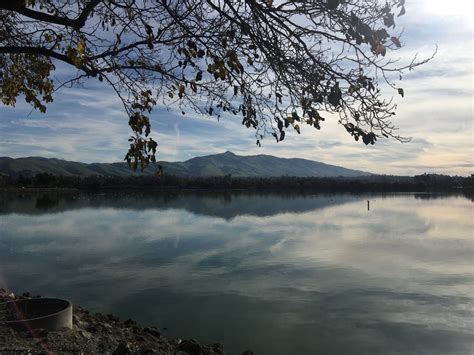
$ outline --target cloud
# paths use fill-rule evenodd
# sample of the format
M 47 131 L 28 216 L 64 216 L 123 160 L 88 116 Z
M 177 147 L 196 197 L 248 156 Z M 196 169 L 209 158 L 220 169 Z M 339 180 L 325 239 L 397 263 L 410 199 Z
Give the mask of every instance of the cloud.
M 394 58 L 400 57 L 400 64 L 409 63 L 415 53 L 420 60 L 429 57 L 438 45 L 438 53 L 431 62 L 404 75 L 402 82 L 395 76 L 397 86 L 403 87 L 406 95 L 403 99 L 391 88 L 384 88 L 388 98 L 392 96 L 399 107 L 393 121 L 402 136 L 414 137 L 410 143 L 402 144 L 392 140 L 380 140 L 376 146 L 367 146 L 353 140 L 337 122 L 336 117 L 327 117 L 320 132 L 305 126 L 301 135 L 289 131 L 285 141 L 277 144 L 271 136 L 264 138 L 262 148 L 256 147 L 254 131 L 241 126 L 239 117 L 225 115 L 218 121 L 187 110 L 184 116 L 177 109 L 158 107 L 152 114 L 153 137 L 159 142 L 159 159 L 173 161 L 230 150 L 238 154 L 270 154 L 283 157 L 300 157 L 372 172 L 392 174 L 415 174 L 429 171 L 465 175 L 471 173 L 474 162 L 473 93 L 472 48 L 473 29 L 468 11 L 463 11 L 466 5 L 462 0 L 455 0 L 447 13 L 440 12 L 441 2 L 424 0 L 407 3 L 407 14 L 399 19 L 394 33 L 400 33 L 406 46 L 394 53 Z M 128 148 L 127 140 L 130 133 L 121 103 L 111 89 L 95 80 L 90 80 L 75 88 L 60 90 L 45 115 L 30 111 L 30 107 L 20 100 L 15 108 L 0 106 L 0 139 L 0 154 L 14 157 L 38 155 L 90 162 L 98 161 L 109 162 L 122 160 Z M 72 69 L 59 64 L 54 76 L 60 80 Z

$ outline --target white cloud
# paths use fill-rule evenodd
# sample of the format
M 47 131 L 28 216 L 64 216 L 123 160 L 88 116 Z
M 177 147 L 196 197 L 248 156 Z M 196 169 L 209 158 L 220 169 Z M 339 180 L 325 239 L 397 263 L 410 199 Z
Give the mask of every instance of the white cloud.
M 402 38 L 406 47 L 394 53 L 394 57 L 401 57 L 401 63 L 407 63 L 416 52 L 421 60 L 430 56 L 437 44 L 439 52 L 431 62 L 405 75 L 402 81 L 396 84 L 404 88 L 406 95 L 403 99 L 393 90 L 386 91 L 389 96 L 393 94 L 398 106 L 394 122 L 402 136 L 412 136 L 413 142 L 406 144 L 384 140 L 373 146 L 366 147 L 362 143 L 353 141 L 335 119 L 328 118 L 320 132 L 306 126 L 301 135 L 289 131 L 285 141 L 277 144 L 271 136 L 264 139 L 262 148 L 256 147 L 254 133 L 241 125 L 238 117 L 224 116 L 220 121 L 187 111 L 184 117 L 172 109 L 157 109 L 152 115 L 153 133 L 159 144 L 159 159 L 172 161 L 230 150 L 238 154 L 271 154 L 284 157 L 301 157 L 338 165 L 380 173 L 401 174 L 414 174 L 428 171 L 455 174 L 471 174 L 473 164 L 473 91 L 472 42 L 473 36 L 471 3 L 464 0 L 453 0 L 447 14 L 439 11 L 445 1 L 418 1 L 407 1 L 407 14 L 399 18 L 396 31 L 403 32 Z M 19 156 L 40 155 L 88 162 L 97 161 L 109 162 L 121 160 L 128 148 L 127 138 L 130 132 L 120 101 L 111 90 L 95 81 L 88 81 L 84 87 L 60 90 L 45 116 L 33 111 L 30 115 L 30 107 L 19 101 L 16 108 L 0 107 L 1 142 L 0 155 Z M 61 77 L 68 69 L 60 65 L 57 75 Z

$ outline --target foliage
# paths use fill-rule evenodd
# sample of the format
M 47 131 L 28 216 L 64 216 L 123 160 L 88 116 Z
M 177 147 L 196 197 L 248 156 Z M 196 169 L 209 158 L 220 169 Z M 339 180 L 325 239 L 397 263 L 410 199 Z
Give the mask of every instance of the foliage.
M 400 191 L 409 192 L 448 191 L 457 191 L 472 195 L 474 187 L 474 177 L 451 176 L 434 174 L 425 174 L 412 177 L 406 176 L 398 176 L 376 175 L 359 177 L 233 177 L 229 175 L 212 177 L 193 177 L 165 175 L 159 178 L 151 175 L 119 176 L 109 176 L 93 175 L 84 177 L 74 176 L 60 176 L 47 173 L 39 173 L 33 176 L 26 176 L 22 175 L 5 177 L 3 182 L 4 188 L 25 188 L 68 189 L 72 188 L 88 191 L 133 191 L 142 190 L 147 192 L 156 191 L 209 190 L 224 190 L 273 191 L 283 193 L 306 192 L 393 192 Z
M 150 111 L 158 104 L 179 105 L 183 111 L 187 108 L 219 118 L 224 111 L 241 117 L 243 126 L 254 129 L 258 146 L 265 135 L 270 134 L 278 141 L 283 141 L 287 129 L 293 129 L 299 133 L 305 124 L 319 129 L 326 118 L 335 116 L 350 135 L 366 144 L 373 144 L 381 136 L 407 141 L 399 135 L 391 121 L 396 105 L 382 95 L 381 87 L 386 83 L 403 97 L 405 92 L 392 82 L 393 74 L 398 75 L 427 61 L 413 61 L 405 65 L 397 65 L 388 53 L 403 46 L 400 37 L 395 32 L 395 18 L 405 13 L 404 0 L 324 0 L 287 2 L 267 0 L 158 0 L 75 0 L 1 0 L 0 6 L 0 98 L 5 105 L 14 105 L 20 94 L 36 108 L 44 112 L 46 103 L 52 102 L 54 90 L 94 78 L 111 86 L 124 105 L 133 133 L 126 159 L 133 168 L 144 167 L 155 159 L 157 144 L 150 136 Z M 67 81 L 59 83 L 53 81 L 52 74 L 59 61 L 73 68 Z

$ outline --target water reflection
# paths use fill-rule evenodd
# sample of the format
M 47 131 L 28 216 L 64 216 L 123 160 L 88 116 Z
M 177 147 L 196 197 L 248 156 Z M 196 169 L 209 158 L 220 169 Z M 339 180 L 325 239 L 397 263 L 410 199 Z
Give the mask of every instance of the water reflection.
M 69 298 L 88 307 L 112 312 L 169 328 L 171 334 L 208 341 L 223 341 L 229 354 L 237 354 L 250 347 L 258 354 L 367 353 L 444 354 L 469 354 L 473 348 L 473 242 L 470 234 L 474 228 L 472 202 L 461 196 L 445 196 L 441 199 L 420 199 L 410 195 L 377 196 L 333 195 L 255 195 L 237 194 L 144 196 L 122 195 L 74 195 L 48 197 L 56 203 L 38 204 L 38 196 L 2 199 L 0 210 L 0 286 Z M 367 198 L 371 200 L 371 211 L 366 210 Z
M 0 200 L 0 214 L 18 213 L 23 214 L 42 214 L 47 208 L 49 213 L 55 213 L 84 208 L 114 208 L 135 210 L 160 209 L 183 209 L 195 214 L 219 217 L 229 219 L 243 215 L 248 215 L 264 217 L 286 212 L 298 213 L 356 200 L 360 197 L 356 195 L 340 195 L 336 198 L 332 195 L 318 195 L 269 193 L 259 194 L 237 191 L 233 193 L 225 192 L 178 193 L 172 192 L 157 194 L 140 192 L 126 193 L 81 194 L 73 193 L 66 195 L 56 194 L 33 194 L 17 195 L 13 199 L 6 196 Z

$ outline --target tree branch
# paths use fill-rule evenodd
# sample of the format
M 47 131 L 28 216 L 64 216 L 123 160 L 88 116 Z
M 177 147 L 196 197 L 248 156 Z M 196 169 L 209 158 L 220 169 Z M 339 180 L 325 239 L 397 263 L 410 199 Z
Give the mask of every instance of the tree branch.
M 81 29 L 85 24 L 89 15 L 94 9 L 102 0 L 91 0 L 86 6 L 83 11 L 80 15 L 75 21 L 75 25 L 73 27 L 77 30 Z
M 69 64 L 75 66 L 74 62 L 67 56 L 56 52 L 50 49 L 42 47 L 21 47 L 9 46 L 0 47 L 0 54 L 35 54 L 42 55 L 60 60 Z M 87 74 L 92 76 L 96 76 L 96 71 L 90 69 L 84 66 L 77 68 L 81 70 Z
M 24 16 L 40 21 L 54 24 L 58 24 L 63 26 L 70 27 L 74 28 L 75 20 L 65 17 L 56 16 L 41 12 L 37 11 L 24 7 L 13 11 L 15 11 Z
M 71 19 L 71 18 L 52 15 L 42 12 L 33 10 L 28 8 L 24 6 L 13 6 L 11 4 L 0 2 L 0 9 L 2 9 L 14 11 L 24 16 L 40 21 L 54 24 L 58 24 L 64 26 L 73 28 L 76 30 L 80 30 L 85 24 L 89 15 L 94 9 L 102 0 L 91 0 L 86 6 L 80 15 L 75 19 Z

